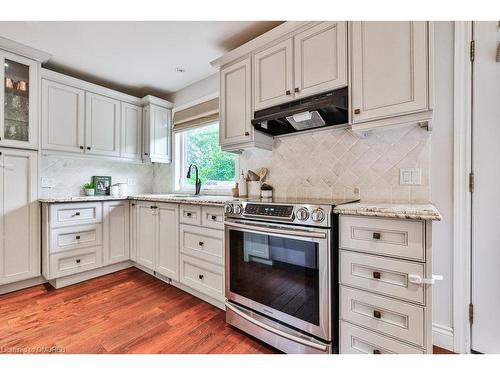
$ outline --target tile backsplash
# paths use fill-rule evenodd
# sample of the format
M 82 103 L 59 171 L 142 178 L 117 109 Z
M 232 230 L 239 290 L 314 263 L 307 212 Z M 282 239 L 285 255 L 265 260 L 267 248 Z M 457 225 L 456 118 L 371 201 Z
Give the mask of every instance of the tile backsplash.
M 240 157 L 240 171 L 250 169 L 255 170 L 261 167 L 266 167 L 270 170 L 266 181 L 275 188 L 275 197 L 359 198 L 365 201 L 403 203 L 430 202 L 430 184 L 429 180 L 430 170 L 430 132 L 415 126 L 380 131 L 376 131 L 364 138 L 358 138 L 346 129 L 327 129 L 320 131 L 275 138 L 272 151 L 259 150 L 255 149 L 244 151 Z M 421 168 L 421 185 L 409 186 L 399 184 L 399 168 Z
M 97 175 L 112 176 L 112 183 L 127 182 L 127 178 L 135 178 L 137 185 L 128 187 L 129 193 L 146 193 L 155 192 L 155 166 L 151 165 L 118 161 L 86 159 L 82 158 L 63 157 L 52 155 L 44 155 L 41 159 L 40 177 L 53 178 L 55 187 L 51 188 L 40 188 L 40 197 L 46 197 L 69 196 L 77 196 L 82 194 L 82 185 L 91 180 L 92 176 Z

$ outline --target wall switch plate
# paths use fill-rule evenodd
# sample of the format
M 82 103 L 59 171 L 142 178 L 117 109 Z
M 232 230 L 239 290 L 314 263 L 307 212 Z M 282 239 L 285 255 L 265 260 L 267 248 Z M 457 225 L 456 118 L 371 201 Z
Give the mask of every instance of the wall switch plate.
M 41 188 L 52 188 L 56 185 L 55 184 L 54 178 L 41 177 Z
M 400 171 L 400 175 L 399 184 L 402 185 L 421 185 L 421 169 L 419 168 L 411 168 L 405 169 L 401 168 Z
M 136 178 L 127 178 L 127 184 L 130 186 L 136 186 L 137 181 Z

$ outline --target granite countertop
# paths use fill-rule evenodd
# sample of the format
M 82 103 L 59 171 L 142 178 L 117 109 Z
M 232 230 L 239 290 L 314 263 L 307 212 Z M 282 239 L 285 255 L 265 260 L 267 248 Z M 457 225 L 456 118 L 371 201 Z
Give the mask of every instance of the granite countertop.
M 334 208 L 334 212 L 339 214 L 354 215 L 378 217 L 409 219 L 422 220 L 431 220 L 440 221 L 442 218 L 439 212 L 435 206 L 429 203 L 425 204 L 400 204 L 378 203 L 358 202 L 356 203 L 352 203 L 339 205 Z
M 54 197 L 40 198 L 38 201 L 42 203 L 58 203 L 81 202 L 103 201 L 122 200 L 137 200 L 161 202 L 172 203 L 192 204 L 199 205 L 223 206 L 225 202 L 233 198 L 229 196 L 197 195 L 169 194 L 136 194 L 138 195 L 118 196 L 84 196 L 62 197 Z

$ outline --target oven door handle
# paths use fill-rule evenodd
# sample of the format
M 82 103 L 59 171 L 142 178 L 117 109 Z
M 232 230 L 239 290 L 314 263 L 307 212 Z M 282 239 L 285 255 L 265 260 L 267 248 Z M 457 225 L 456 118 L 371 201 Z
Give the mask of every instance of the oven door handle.
M 229 302 L 225 302 L 225 306 L 238 315 L 242 318 L 247 320 L 252 323 L 270 332 L 300 344 L 317 349 L 322 351 L 327 352 L 328 348 L 327 346 L 318 342 L 309 340 L 287 333 L 275 328 L 268 325 L 252 317 L 245 313 Z
M 227 227 L 232 227 L 257 231 L 261 232 L 286 235 L 300 237 L 315 238 L 326 239 L 327 237 L 326 233 L 314 231 L 301 230 L 293 229 L 283 229 L 274 227 L 257 225 L 251 225 L 234 222 L 226 222 Z

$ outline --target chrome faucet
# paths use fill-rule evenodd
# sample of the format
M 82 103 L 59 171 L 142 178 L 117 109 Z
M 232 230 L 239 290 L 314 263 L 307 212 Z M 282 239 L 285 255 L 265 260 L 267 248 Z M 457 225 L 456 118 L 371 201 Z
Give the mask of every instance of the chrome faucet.
M 195 164 L 191 164 L 189 167 L 187 174 L 187 176 L 186 176 L 188 179 L 191 178 L 191 168 L 194 167 L 195 169 L 195 193 L 197 196 L 200 192 L 201 188 L 201 181 L 198 176 L 198 168 Z

